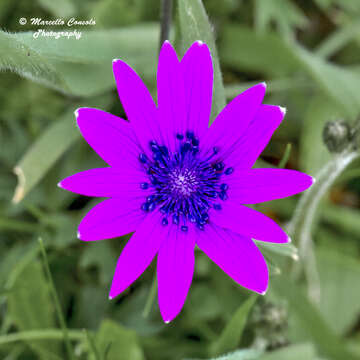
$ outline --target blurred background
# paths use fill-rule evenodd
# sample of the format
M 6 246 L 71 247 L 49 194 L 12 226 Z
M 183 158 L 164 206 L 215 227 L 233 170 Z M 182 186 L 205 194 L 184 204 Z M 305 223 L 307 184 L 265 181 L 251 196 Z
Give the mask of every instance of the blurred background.
M 154 264 L 122 295 L 110 302 L 108 294 L 116 261 L 128 237 L 89 243 L 77 241 L 76 231 L 79 221 L 98 200 L 74 195 L 56 187 L 59 180 L 76 172 L 104 165 L 81 137 L 74 120 L 73 110 L 81 106 L 93 106 L 120 116 L 124 114 L 116 92 L 111 63 L 113 58 L 122 58 L 139 72 L 156 97 L 155 84 L 161 5 L 159 0 L 44 0 L 24 1 L 0 0 L 0 189 L 0 359 L 21 359 L 159 360 L 174 359 L 271 360 L 360 359 L 360 163 L 356 147 L 360 98 L 360 0 L 250 0 L 178 0 L 173 3 L 173 24 L 171 35 L 179 54 L 196 39 L 206 41 L 212 50 L 215 70 L 215 90 L 212 119 L 226 102 L 255 83 L 266 80 L 268 87 L 266 102 L 287 107 L 287 114 L 256 166 L 285 167 L 305 171 L 319 180 L 305 198 L 296 197 L 265 203 L 257 207 L 287 228 L 293 239 L 292 245 L 274 246 L 259 244 L 271 270 L 270 291 L 264 296 L 257 297 L 234 283 L 202 253 L 197 251 L 195 276 L 187 301 L 180 315 L 168 326 L 162 322 L 157 305 Z M 32 37 L 40 29 L 47 31 L 77 31 L 82 33 L 80 39 L 44 36 Z M 64 26 L 32 25 L 31 18 L 64 19 Z M 95 20 L 96 25 L 67 26 L 66 21 L 73 17 L 78 20 Z

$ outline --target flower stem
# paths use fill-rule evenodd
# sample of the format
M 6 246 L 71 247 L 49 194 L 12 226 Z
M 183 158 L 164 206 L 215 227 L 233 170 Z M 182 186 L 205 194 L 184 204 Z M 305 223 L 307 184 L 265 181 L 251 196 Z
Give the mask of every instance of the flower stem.
M 39 238 L 40 249 L 42 254 L 45 268 L 46 275 L 48 279 L 50 287 L 50 290 L 53 296 L 55 304 L 55 308 L 58 318 L 63 335 L 63 337 L 65 344 L 66 350 L 68 354 L 68 358 L 71 360 L 75 360 L 73 350 L 70 342 L 68 329 L 67 329 L 65 320 L 63 316 L 61 307 L 57 292 L 56 291 L 50 269 L 46 252 L 43 241 Z
M 165 41 L 169 39 L 170 30 L 171 26 L 172 18 L 172 13 L 173 1 L 171 0 L 161 0 L 161 10 L 160 19 L 161 25 L 160 38 L 159 51 L 164 41 Z
M 302 261 L 294 263 L 293 268 L 293 274 L 295 278 L 299 278 L 303 266 L 308 285 L 308 293 L 310 298 L 316 302 L 320 301 L 320 293 L 319 278 L 316 266 L 315 255 L 313 249 L 313 243 L 311 235 L 312 226 L 315 218 L 316 212 L 320 202 L 323 197 L 333 184 L 337 178 L 352 161 L 360 155 L 358 151 L 354 150 L 352 145 L 342 152 L 334 156 L 318 173 L 315 177 L 316 181 L 310 189 L 303 194 L 295 210 L 294 215 L 288 226 L 289 235 L 293 238 L 299 248 L 299 256 Z
M 143 311 L 143 317 L 147 318 L 149 315 L 153 304 L 157 293 L 157 281 L 156 274 L 155 272 L 153 279 L 151 288 Z

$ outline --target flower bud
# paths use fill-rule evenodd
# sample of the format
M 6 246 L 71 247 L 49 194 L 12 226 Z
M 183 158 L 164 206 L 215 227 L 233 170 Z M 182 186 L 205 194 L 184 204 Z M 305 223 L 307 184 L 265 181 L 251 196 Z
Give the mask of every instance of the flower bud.
M 326 123 L 323 132 L 323 140 L 327 147 L 330 152 L 337 153 L 343 151 L 347 147 L 350 142 L 352 138 L 351 134 L 351 130 L 349 124 L 342 120 L 338 120 L 334 121 L 330 121 Z

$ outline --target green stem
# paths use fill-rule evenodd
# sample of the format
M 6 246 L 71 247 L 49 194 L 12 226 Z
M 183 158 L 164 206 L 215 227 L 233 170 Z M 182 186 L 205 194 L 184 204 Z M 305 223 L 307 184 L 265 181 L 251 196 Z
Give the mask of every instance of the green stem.
M 46 329 L 42 330 L 33 330 L 14 333 L 9 334 L 0 336 L 0 345 L 23 341 L 46 340 L 57 340 L 61 341 L 64 340 L 64 334 L 62 330 L 58 329 Z M 84 340 L 84 334 L 82 330 L 70 330 L 67 334 L 68 338 L 74 341 Z
M 284 154 L 278 165 L 278 168 L 285 168 L 285 166 L 286 166 L 290 156 L 292 148 L 292 144 L 290 143 L 289 142 L 286 146 Z
M 351 146 L 341 153 L 336 155 L 320 170 L 315 178 L 316 180 L 312 187 L 303 194 L 295 210 L 294 215 L 288 227 L 289 234 L 293 239 L 299 248 L 299 256 L 302 261 L 294 263 L 293 274 L 296 279 L 301 275 L 301 268 L 303 264 L 308 286 L 308 293 L 310 298 L 317 302 L 320 300 L 320 290 L 318 273 L 316 268 L 315 255 L 313 249 L 313 243 L 311 233 L 313 223 L 317 209 L 321 200 L 333 184 L 336 179 L 355 158 L 359 157 L 359 153 Z
M 64 319 L 60 303 L 53 280 L 50 269 L 46 252 L 43 242 L 41 238 L 39 238 L 40 249 L 42 254 L 45 268 L 45 271 L 49 281 L 50 289 L 54 299 L 55 304 L 55 308 L 58 318 L 63 335 L 64 340 L 67 353 L 68 353 L 68 358 L 72 360 L 76 360 L 75 359 L 73 351 L 70 341 L 68 333 L 68 328 L 67 330 L 65 319 Z
M 164 41 L 169 40 L 170 31 L 172 18 L 172 9 L 173 1 L 171 0 L 161 0 L 161 10 L 160 19 L 161 25 L 159 50 L 164 42 Z

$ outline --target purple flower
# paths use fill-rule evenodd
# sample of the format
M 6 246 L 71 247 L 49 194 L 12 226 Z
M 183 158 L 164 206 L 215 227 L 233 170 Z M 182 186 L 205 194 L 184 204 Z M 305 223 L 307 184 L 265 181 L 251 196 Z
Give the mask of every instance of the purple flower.
M 251 168 L 285 115 L 285 108 L 262 104 L 266 88 L 265 83 L 258 84 L 239 95 L 222 110 L 209 129 L 208 125 L 211 109 L 213 85 L 212 59 L 208 47 L 201 42 L 194 42 L 180 62 L 170 42 L 165 42 L 160 52 L 157 76 L 158 106 L 137 74 L 123 60 L 114 60 L 113 69 L 119 95 L 129 122 L 95 108 L 81 108 L 76 111 L 77 123 L 84 138 L 110 167 L 87 170 L 71 176 L 60 182 L 59 187 L 82 195 L 108 198 L 94 207 L 81 222 L 78 229 L 78 237 L 86 242 L 121 236 L 135 231 L 119 257 L 110 291 L 110 298 L 117 296 L 141 275 L 157 254 L 157 274 L 159 306 L 164 321 L 168 322 L 175 318 L 184 304 L 194 273 L 194 249 L 196 245 L 238 284 L 263 295 L 268 288 L 268 270 L 264 259 L 252 239 L 276 243 L 287 243 L 290 239 L 274 221 L 244 204 L 253 204 L 294 195 L 308 188 L 314 182 L 310 176 L 293 170 Z

